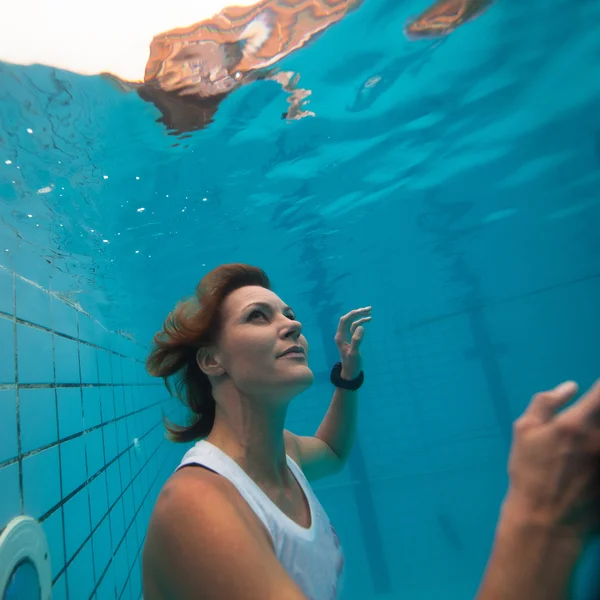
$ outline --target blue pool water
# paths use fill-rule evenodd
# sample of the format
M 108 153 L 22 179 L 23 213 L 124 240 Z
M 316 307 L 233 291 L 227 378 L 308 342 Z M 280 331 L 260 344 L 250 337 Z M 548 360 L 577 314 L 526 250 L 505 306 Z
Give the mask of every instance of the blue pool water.
M 357 306 L 373 305 L 374 315 L 364 342 L 366 382 L 361 398 L 359 435 L 350 463 L 341 474 L 314 486 L 346 549 L 345 599 L 466 600 L 474 596 L 487 559 L 504 490 L 511 425 L 534 393 L 569 378 L 586 387 L 600 375 L 600 37 L 598 0 L 504 0 L 442 41 L 407 41 L 401 33 L 406 18 L 427 8 L 424 1 L 367 0 L 362 7 L 280 65 L 299 74 L 315 116 L 289 122 L 280 118 L 288 104 L 280 87 L 268 81 L 246 85 L 225 99 L 209 128 L 187 133 L 167 132 L 155 107 L 99 78 L 38 66 L 0 65 L 0 528 L 19 513 L 39 518 L 49 541 L 54 599 L 141 599 L 140 557 L 147 523 L 157 492 L 186 449 L 164 440 L 160 413 L 181 417 L 181 409 L 143 369 L 149 341 L 174 303 L 191 292 L 202 275 L 221 263 L 237 261 L 260 265 L 303 321 L 317 384 L 293 404 L 287 426 L 298 433 L 314 433 L 331 396 L 327 373 L 336 358 L 333 336 L 338 316 Z M 595 547 L 590 547 L 576 582 L 578 600 L 594 600 Z

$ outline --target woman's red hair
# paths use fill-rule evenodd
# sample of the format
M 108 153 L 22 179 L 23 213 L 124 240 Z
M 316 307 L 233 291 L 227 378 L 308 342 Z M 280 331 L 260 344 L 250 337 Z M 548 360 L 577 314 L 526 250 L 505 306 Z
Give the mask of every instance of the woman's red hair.
M 169 438 L 173 441 L 185 443 L 206 437 L 213 427 L 215 415 L 215 402 L 208 376 L 200 370 L 197 360 L 197 351 L 216 342 L 221 326 L 221 307 L 226 297 L 236 289 L 247 286 L 260 286 L 271 290 L 270 282 L 265 272 L 258 268 L 243 264 L 227 264 L 218 267 L 205 275 L 198 285 L 194 297 L 178 303 L 165 320 L 162 329 L 153 337 L 154 346 L 146 361 L 146 368 L 150 375 L 163 378 L 170 394 L 181 400 L 190 410 L 189 424 L 182 426 L 174 424 L 164 419 Z M 175 379 L 174 386 L 171 378 Z

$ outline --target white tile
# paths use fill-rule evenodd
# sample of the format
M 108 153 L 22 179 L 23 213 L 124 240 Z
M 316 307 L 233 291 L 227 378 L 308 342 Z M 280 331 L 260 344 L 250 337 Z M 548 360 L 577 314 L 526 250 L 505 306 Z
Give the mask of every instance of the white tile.
M 142 580 L 141 561 L 139 557 L 135 561 L 134 566 L 131 572 L 130 577 L 130 584 L 132 596 L 132 600 L 138 600 L 142 592 Z
M 80 387 L 69 388 L 56 388 L 58 404 L 59 431 L 61 439 L 83 431 L 82 400 Z
M 90 523 L 88 493 L 87 488 L 84 488 L 63 505 L 65 525 L 65 541 L 67 562 L 77 552 L 83 543 L 90 534 Z M 72 585 L 69 580 L 69 587 Z
M 75 558 L 67 570 L 67 574 L 69 586 L 70 597 L 73 597 L 73 590 L 77 592 L 76 598 L 87 599 L 89 598 L 94 586 L 94 576 L 92 556 L 93 556 L 92 547 L 92 542 L 90 539 Z
M 98 587 L 96 594 L 96 600 L 116 600 L 117 597 L 115 589 L 113 566 L 114 560 L 108 568 L 105 573 Z
M 2 492 L 0 495 L 0 528 L 2 528 L 13 518 L 20 514 L 19 472 L 18 463 L 14 463 L 0 469 L 0 489 Z
M 101 410 L 100 389 L 97 387 L 83 387 L 82 389 L 84 408 L 84 423 L 85 429 L 93 428 L 101 423 Z
M 16 390 L 0 390 L 0 424 L 2 432 L 0 436 L 0 462 L 4 462 L 17 456 L 18 449 L 17 444 L 16 400 Z
M 123 350 L 124 348 L 124 338 L 119 334 L 115 333 L 111 333 L 110 342 L 110 347 L 113 352 L 120 354 L 124 354 Z
M 120 453 L 128 449 L 131 443 L 128 436 L 127 426 L 126 419 L 122 418 L 116 422 L 118 447 Z
M 0 312 L 11 314 L 14 314 L 14 289 L 13 276 L 12 272 L 5 270 L 7 269 L 0 268 Z M 4 250 L 0 247 L 0 253 Z
M 80 373 L 78 347 L 78 342 L 55 334 L 54 339 L 54 357 L 55 363 L 56 383 L 61 384 L 80 384 Z
M 105 422 L 115 419 L 114 394 L 114 390 L 113 386 L 100 387 L 100 394 L 102 414 L 102 421 Z
M 133 523 L 135 515 L 136 508 L 134 502 L 132 486 L 128 487 L 123 494 L 123 504 L 124 510 L 125 526 L 128 527 Z
M 95 528 L 100 521 L 104 518 L 108 511 L 108 500 L 106 476 L 106 473 L 100 473 L 89 485 L 89 490 L 92 524 L 92 528 Z
M 125 414 L 129 414 L 133 412 L 134 408 L 134 402 L 133 398 L 134 390 L 135 389 L 133 385 L 124 385 L 123 388 L 123 394 L 125 405 Z
M 125 390 L 124 386 L 114 386 L 113 389 L 114 398 L 115 414 L 115 418 L 119 418 L 127 413 L 127 409 L 125 399 Z
M 111 366 L 112 380 L 113 384 L 123 384 L 123 376 L 121 364 L 121 357 L 113 353 L 110 354 Z
M 104 443 L 106 459 L 107 463 L 117 456 L 118 452 L 117 433 L 116 423 L 108 423 L 103 427 Z
M 109 506 L 112 506 L 121 494 L 122 490 L 119 467 L 119 463 L 117 460 L 107 468 L 106 473 L 108 486 L 109 502 Z
M 61 507 L 45 520 L 41 524 L 47 539 L 50 552 L 51 569 L 53 579 L 64 566 L 64 545 L 63 522 L 62 508 Z
M 99 383 L 104 384 L 111 384 L 112 382 L 111 364 L 109 351 L 105 350 L 98 350 L 97 356 L 98 358 Z
M 28 384 L 37 383 L 54 383 L 53 346 L 51 333 L 25 325 L 17 324 L 17 337 L 18 371 L 19 383 L 24 383 Z
M 42 256 L 39 251 L 39 247 L 35 245 L 29 246 L 21 244 L 18 250 L 14 255 L 13 260 L 14 268 L 17 274 L 40 285 L 49 290 L 50 282 L 50 277 L 53 269 Z M 29 242 L 33 241 L 30 237 L 33 232 L 31 230 L 28 234 Z M 45 240 L 41 243 L 48 243 L 50 240 Z
M 127 358 L 123 358 L 121 362 L 123 375 L 123 383 L 129 385 L 137 383 L 137 376 L 135 370 L 135 363 L 131 359 Z
M 128 556 L 128 563 L 130 566 L 134 565 L 139 554 L 140 549 L 137 542 L 137 535 L 134 522 L 128 525 L 128 530 L 126 536 L 126 540 Z
M 98 384 L 98 375 L 97 352 L 96 348 L 84 343 L 79 344 L 81 379 L 82 384 Z
M 50 299 L 50 295 L 45 291 L 17 277 L 16 282 L 16 307 L 17 311 L 16 315 L 20 319 L 49 328 L 52 326 Z
M 79 313 L 78 317 L 79 329 L 79 339 L 92 344 L 96 344 L 96 333 L 95 329 L 94 322 L 90 317 L 83 313 Z
M 101 428 L 85 433 L 86 454 L 87 458 L 88 470 L 90 477 L 94 476 L 104 465 L 104 448 Z
M 54 442 L 58 439 L 55 390 L 51 388 L 26 389 L 20 388 L 19 393 L 20 431 L 21 439 L 21 452 L 26 453 Z
M 95 571 L 97 575 L 103 573 L 108 564 L 112 554 L 111 545 L 111 539 L 110 522 L 107 517 L 100 525 L 93 536 L 94 559 L 95 567 Z
M 131 471 L 130 460 L 127 452 L 126 454 L 122 455 L 119 460 L 120 464 L 121 478 L 124 490 L 128 486 L 131 480 Z
M 35 518 L 39 518 L 60 501 L 60 484 L 58 447 L 55 446 L 23 459 L 23 488 L 25 513 Z
M 61 458 L 62 486 L 63 498 L 70 494 L 87 480 L 84 435 L 62 443 L 59 446 Z
M 66 576 L 64 573 L 52 587 L 51 596 L 52 600 L 66 600 Z
M 54 297 L 51 299 L 52 311 L 52 327 L 54 331 L 76 338 L 77 336 L 77 317 L 78 311 L 66 303 Z
M 15 383 L 15 350 L 14 337 L 15 325 L 12 319 L 0 317 L 0 383 Z
M 110 346 L 110 332 L 105 329 L 97 320 L 94 324 L 95 335 L 95 339 L 94 343 L 98 346 L 107 350 Z
M 113 551 L 122 543 L 125 533 L 125 524 L 123 510 L 122 501 L 118 501 L 109 513 L 111 532 L 113 547 Z
M 126 543 L 122 543 L 116 553 L 113 562 L 116 588 L 119 595 L 120 596 L 125 586 L 129 568 L 127 557 Z M 113 542 L 114 544 L 114 537 Z

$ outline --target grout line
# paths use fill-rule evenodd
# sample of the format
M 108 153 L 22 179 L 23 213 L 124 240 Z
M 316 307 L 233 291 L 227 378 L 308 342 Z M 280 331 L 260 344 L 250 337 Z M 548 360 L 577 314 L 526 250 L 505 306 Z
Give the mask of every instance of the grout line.
M 92 521 L 92 517 L 91 496 L 88 489 L 87 497 L 88 513 L 88 519 L 90 535 L 90 543 L 92 558 L 92 572 L 94 580 L 96 576 L 95 571 L 95 565 L 94 546 L 91 541 Z M 85 406 L 84 401 L 83 388 L 80 388 L 81 410 L 82 421 L 84 428 L 86 424 L 85 417 Z M 81 342 L 77 344 L 78 350 L 79 372 L 79 380 L 82 381 L 81 352 Z M 89 472 L 87 452 L 87 446 L 84 439 L 84 456 L 86 475 L 89 479 Z M 96 378 L 99 380 L 98 351 L 95 353 L 96 373 Z M 102 406 L 100 393 L 97 396 L 100 403 L 100 419 L 102 422 Z M 79 316 L 77 320 L 78 326 L 78 338 L 79 336 Z M 103 430 L 102 432 L 103 448 L 104 444 Z
M 123 594 L 131 578 L 131 574 L 136 566 L 137 562 L 144 545 L 145 541 L 145 535 L 143 541 L 138 547 L 133 560 L 131 564 L 124 583 L 123 588 L 119 596 L 119 600 L 121 600 Z M 155 483 L 153 482 L 152 486 L 149 487 L 148 493 L 145 497 L 144 500 L 137 510 L 132 523 L 136 528 L 137 533 L 137 525 L 136 518 L 140 511 L 146 498 Z M 162 470 L 162 466 L 159 472 L 159 474 Z M 164 468 L 164 462 L 163 465 Z M 137 542 L 137 536 L 136 539 Z
M 130 413 L 132 414 L 127 414 L 94 426 L 90 428 L 55 441 L 43 446 L 19 455 L 19 456 L 0 463 L 0 469 L 11 465 L 19 460 L 24 459 L 49 449 L 87 434 L 105 426 L 123 419 L 136 413 Z M 161 401 L 157 401 L 136 412 L 140 413 L 153 407 L 161 403 Z
M 157 480 L 159 475 L 165 467 L 167 461 L 170 457 L 174 448 L 170 448 L 171 451 L 165 459 L 154 480 L 149 487 L 149 489 L 141 502 L 140 501 L 139 507 L 134 517 L 135 526 L 137 534 L 137 516 L 139 513 L 141 508 L 146 501 L 150 491 L 151 491 Z M 124 590 L 131 577 L 131 575 L 145 544 L 146 536 L 145 533 L 140 543 L 138 539 L 138 549 L 126 579 L 123 590 Z M 143 582 L 142 573 L 140 573 L 141 587 L 139 597 L 143 597 Z M 138 568 L 142 569 L 142 564 L 140 560 Z M 157 451 L 165 440 L 163 440 L 157 449 Z
M 582 283 L 589 280 L 595 279 L 600 277 L 600 272 L 598 272 L 568 281 L 562 282 L 542 288 L 529 291 L 519 295 L 502 298 L 488 302 L 480 302 L 473 305 L 450 312 L 418 320 L 408 324 L 405 331 L 412 332 L 415 330 L 466 314 L 479 310 L 483 310 L 522 300 L 530 297 L 553 292 L 559 289 Z
M 77 316 L 82 314 L 89 318 L 94 323 L 100 326 L 106 333 L 119 336 L 119 338 L 127 340 L 130 343 L 139 348 L 143 348 L 143 346 L 135 340 L 122 332 L 116 331 L 110 331 L 107 329 L 96 319 L 89 313 L 84 310 L 78 303 L 74 303 L 56 293 L 56 292 L 45 288 L 34 281 L 17 274 L 13 269 L 0 264 L 0 270 L 8 271 L 12 274 L 15 281 L 15 289 L 16 287 L 16 278 L 44 292 L 50 297 L 51 301 L 54 300 L 74 310 Z M 0 312 L 0 317 L 4 314 Z M 51 268 L 55 268 L 53 264 Z
M 93 481 L 117 461 L 124 453 L 129 451 L 133 444 L 131 446 L 113 458 L 112 460 L 105 464 L 91 477 L 84 482 L 77 488 L 67 496 L 63 498 L 53 507 L 38 519 L 41 522 L 45 521 L 57 511 L 60 507 L 64 505 L 85 488 Z M 161 424 L 161 422 L 159 422 L 142 435 L 140 439 L 144 438 Z
M 162 381 L 144 383 L 139 381 L 141 374 L 138 370 L 144 361 L 80 339 L 80 311 L 75 308 L 76 338 L 55 330 L 54 302 L 50 307 L 51 314 L 50 327 L 38 325 L 17 316 L 17 274 L 11 270 L 14 314 L 0 313 L 0 319 L 11 320 L 14 337 L 14 383 L 0 383 L 0 390 L 15 390 L 16 403 L 17 456 L 0 464 L 0 469 L 18 462 L 19 477 L 20 511 L 24 513 L 23 460 L 58 445 L 58 474 L 61 500 L 37 520 L 42 523 L 57 512 L 61 519 L 62 539 L 66 539 L 67 528 L 64 506 L 76 495 L 82 492 L 93 481 L 118 461 L 121 490 L 115 501 L 101 518 L 96 527 L 92 529 L 91 495 L 87 489 L 90 534 L 67 563 L 67 545 L 63 543 L 62 566 L 52 583 L 53 587 L 64 576 L 67 600 L 77 592 L 69 587 L 69 569 L 85 546 L 91 544 L 92 575 L 94 582 L 93 598 L 99 585 L 119 550 L 123 549 L 126 553 L 128 571 L 121 574 L 125 582 L 118 592 L 114 585 L 112 593 L 120 598 L 131 589 L 131 576 L 139 562 L 139 558 L 144 542 L 139 539 L 139 514 L 145 514 L 148 499 L 156 490 L 156 482 L 163 472 L 172 452 L 168 452 L 151 482 L 151 465 L 164 447 L 165 438 L 159 439 L 153 433 L 163 424 L 160 420 L 139 436 L 138 440 L 150 439 L 157 442 L 149 443 L 149 448 L 156 444 L 150 455 L 144 450 L 142 456 L 149 456 L 142 465 L 133 454 L 134 443 L 128 444 L 132 426 L 137 430 L 139 424 L 146 422 L 144 412 L 161 405 L 162 399 L 139 408 L 142 403 L 144 390 L 156 385 L 162 385 Z M 22 453 L 20 398 L 20 389 L 54 389 L 56 441 L 26 453 Z M 101 427 L 104 465 L 90 478 L 87 451 L 84 458 L 87 480 L 65 498 L 63 480 L 63 457 L 60 446 L 65 442 L 83 436 Z M 51 333 L 52 353 L 53 383 L 20 383 L 18 377 L 19 360 L 18 335 L 21 326 Z M 111 554 L 105 570 L 97 581 L 95 552 L 92 538 L 100 526 L 108 524 L 112 547 L 114 539 L 109 519 L 120 503 L 123 517 L 132 515 L 120 540 Z M 83 431 L 61 438 L 59 389 L 79 388 Z M 78 366 L 80 383 L 57 383 L 57 338 L 69 339 L 78 343 Z M 104 398 L 100 398 L 100 424 L 86 429 L 83 387 L 88 388 L 113 388 L 105 391 L 106 401 L 113 401 L 114 418 L 104 421 L 107 415 Z M 96 352 L 97 383 L 81 383 L 82 371 L 82 349 L 85 346 L 104 351 L 110 368 L 111 383 L 100 383 L 100 354 Z M 116 441 L 122 450 L 107 464 L 105 428 L 113 424 L 117 435 Z M 113 384 L 112 365 L 121 372 L 121 383 Z M 116 408 L 116 388 L 120 388 L 122 402 L 118 413 Z M 126 512 L 126 496 L 131 502 L 132 513 Z M 141 500 L 137 503 L 134 487 L 140 490 Z M 129 465 L 129 481 L 123 481 Z M 106 479 L 107 503 L 109 496 L 108 477 Z M 128 339 L 139 350 L 141 346 Z M 115 332 L 121 338 L 128 338 Z M 111 334 L 109 343 L 114 340 Z M 127 378 L 131 383 L 124 383 Z
M 61 517 L 62 528 L 63 548 L 62 564 L 64 565 L 67 559 L 66 552 L 66 531 L 64 513 L 64 509 L 62 505 L 59 509 Z M 57 452 L 59 465 L 59 483 L 60 497 L 63 498 L 64 491 L 63 487 L 62 464 L 62 454 L 59 447 Z M 60 440 L 59 406 L 58 399 L 58 392 L 56 388 L 54 389 L 56 416 L 57 440 Z M 56 367 L 55 344 L 55 337 L 53 334 L 52 339 L 53 363 L 54 378 L 56 382 Z M 68 576 L 65 572 L 65 578 L 66 600 L 69 600 L 69 595 Z
M 30 390 L 52 388 L 63 388 L 86 387 L 94 388 L 99 387 L 150 387 L 163 384 L 154 382 L 152 383 L 142 383 L 138 384 L 134 383 L 21 383 L 17 386 L 26 390 Z M 0 389 L 13 389 L 18 385 L 13 383 L 0 383 Z
M 77 388 L 81 387 L 86 388 L 117 387 L 151 387 L 161 385 L 163 384 L 158 382 L 154 383 L 137 384 L 127 383 L 117 384 L 97 383 L 99 384 L 79 383 L 42 383 L 16 384 L 0 383 L 0 390 L 8 390 L 15 389 L 17 386 L 22 389 L 32 389 Z
M 125 488 L 123 484 L 123 477 L 121 465 L 121 459 L 122 453 L 119 459 L 118 466 L 119 480 L 121 488 L 121 494 L 114 505 L 120 501 L 120 506 L 123 518 L 124 525 L 126 521 L 125 516 L 125 494 L 128 488 L 133 485 L 133 478 L 131 478 L 129 483 Z M 125 388 L 121 388 L 121 401 L 123 409 L 127 412 L 127 404 L 125 398 Z M 124 532 L 121 540 L 118 546 L 114 548 L 113 555 L 115 555 L 126 536 L 129 529 L 129 527 L 127 527 Z M 120 449 L 120 432 L 118 427 L 117 430 L 117 445 Z M 121 371 L 121 378 L 123 379 L 125 375 L 123 371 L 122 364 L 119 363 L 119 368 Z M 126 451 L 128 455 L 132 446 L 131 444 Z M 126 420 L 122 422 L 126 425 Z M 127 433 L 127 429 L 125 426 L 125 430 Z M 127 555 L 127 547 L 125 550 Z M 115 507 L 114 510 L 118 510 Z
M 130 478 L 133 479 L 133 471 L 132 454 L 131 450 L 128 454 L 129 467 L 130 473 Z M 127 439 L 132 439 L 129 429 L 128 420 L 130 419 L 126 419 L 125 422 L 126 431 L 127 435 Z M 132 485 L 131 490 L 131 496 L 134 507 L 136 506 L 135 502 L 135 498 L 134 489 Z M 137 543 L 138 537 L 137 523 L 134 523 L 135 533 L 135 538 Z M 133 399 L 131 408 L 135 410 L 135 403 Z
M 168 454 L 165 458 L 159 470 L 158 469 L 154 479 L 149 486 L 143 499 L 137 508 L 132 520 L 124 534 L 119 545 L 112 556 L 114 556 L 122 544 L 132 524 L 134 524 L 138 515 L 151 492 L 155 484 L 162 472 L 171 454 Z M 142 543 L 138 547 L 134 560 L 125 579 L 121 592 L 118 596 L 118 599 L 121 600 L 130 578 L 134 567 L 144 544 Z M 157 453 L 162 446 L 165 440 L 163 439 L 156 449 L 153 455 Z
M 101 349 L 120 357 L 130 360 L 139 364 L 145 364 L 145 360 L 140 359 L 112 350 L 108 347 L 98 345 L 87 341 L 53 329 L 16 316 L 16 309 L 15 314 L 11 315 L 10 313 L 0 312 L 0 319 L 6 319 L 11 320 L 15 319 L 17 324 L 29 327 L 38 330 L 53 333 L 62 338 L 79 342 L 83 344 L 97 349 Z
M 14 351 L 14 369 L 16 405 L 17 448 L 18 473 L 19 485 L 19 491 L 20 513 L 24 514 L 23 472 L 22 453 L 21 428 L 20 402 L 18 370 L 18 347 L 16 317 L 16 292 L 15 273 L 12 271 L 13 301 L 13 307 L 14 313 L 13 317 L 14 337 L 13 349 Z
M 57 582 L 65 571 L 67 571 L 75 559 L 88 542 L 92 540 L 93 536 L 115 508 L 123 496 L 125 490 L 122 490 L 120 495 L 116 499 L 113 504 L 109 507 L 103 518 L 100 520 L 96 526 L 86 538 L 77 550 L 53 580 L 53 585 Z M 91 596 L 95 593 L 115 555 L 120 548 L 122 544 L 129 527 L 128 527 L 119 543 L 111 553 L 111 557 L 107 566 L 100 578 L 97 581 Z M 166 440 L 163 438 L 154 450 L 152 454 L 145 463 L 139 473 L 145 468 L 146 468 Z M 143 503 L 149 494 L 152 488 L 153 483 L 148 489 L 145 498 L 133 517 L 136 517 Z M 153 431 L 161 423 L 158 423 L 149 430 L 142 436 L 144 437 Z M 70 495 L 69 499 L 81 490 L 85 486 L 82 486 Z M 163 468 L 162 465 L 155 476 L 155 482 Z M 135 478 L 132 478 L 126 489 L 133 485 Z M 120 457 L 116 457 L 112 462 L 104 467 L 106 468 Z M 50 514 L 46 514 L 43 519 L 47 518 Z
M 105 475 L 105 488 L 107 512 L 97 525 L 96 531 L 104 519 L 108 519 L 108 529 L 110 542 L 111 554 L 112 556 L 113 540 L 113 533 L 111 525 L 110 509 L 108 509 L 109 499 L 109 494 L 108 477 Z M 107 462 L 106 455 L 105 433 L 104 426 L 102 429 L 102 438 L 103 448 L 102 448 L 104 464 Z M 113 419 L 117 416 L 115 405 L 115 400 L 114 385 L 111 392 Z M 112 383 L 114 381 L 113 374 L 113 367 L 109 355 L 108 360 L 110 371 L 110 377 Z M 104 402 L 103 398 L 101 401 L 101 409 Z M 105 570 L 100 577 L 101 579 L 106 571 Z M 91 530 L 93 535 L 95 530 Z M 97 577 L 94 581 L 98 581 Z M 108 564 L 110 566 L 110 560 Z

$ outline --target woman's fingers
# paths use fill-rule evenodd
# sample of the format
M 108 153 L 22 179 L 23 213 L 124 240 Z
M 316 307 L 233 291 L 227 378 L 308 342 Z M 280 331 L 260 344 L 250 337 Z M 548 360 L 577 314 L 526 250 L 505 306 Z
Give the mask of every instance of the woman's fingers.
M 355 332 L 357 327 L 358 327 L 364 323 L 368 323 L 374 317 L 364 317 L 361 319 L 359 319 L 350 325 L 350 333 L 354 333 Z
M 573 406 L 559 415 L 560 422 L 572 431 L 579 431 L 586 436 L 588 450 L 595 454 L 600 454 L 600 378 Z
M 541 392 L 533 397 L 524 415 L 542 422 L 550 421 L 559 409 L 569 402 L 577 392 L 577 384 L 573 381 L 566 381 L 553 389 L 546 392 Z
M 368 317 L 371 313 L 371 306 L 367 306 L 364 308 L 357 308 L 356 310 L 352 310 L 348 313 L 343 316 L 340 320 L 340 324 L 338 329 L 344 329 L 348 330 L 355 319 L 362 317 Z

